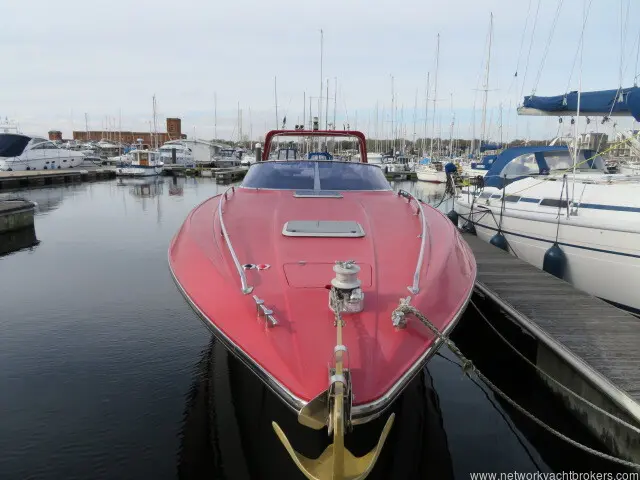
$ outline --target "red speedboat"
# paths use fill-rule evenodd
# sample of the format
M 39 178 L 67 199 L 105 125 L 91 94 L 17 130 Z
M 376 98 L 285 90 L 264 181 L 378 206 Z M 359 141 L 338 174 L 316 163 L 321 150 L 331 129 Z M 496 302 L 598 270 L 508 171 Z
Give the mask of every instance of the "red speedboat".
M 273 426 L 294 460 L 308 478 L 364 478 L 372 468 L 394 419 L 391 415 L 376 449 L 359 459 L 344 449 L 343 432 L 381 415 L 439 347 L 440 340 L 421 322 L 394 312 L 403 300 L 420 310 L 441 333 L 448 334 L 467 306 L 475 281 L 476 267 L 472 252 L 445 215 L 405 192 L 394 192 L 378 166 L 367 164 L 365 135 L 354 131 L 280 131 L 268 132 L 261 161 L 251 166 L 242 184 L 201 203 L 190 214 L 171 243 L 168 263 L 181 292 L 211 331 L 296 413 L 301 424 L 318 429 L 327 426 L 335 441 L 316 461 L 295 452 L 278 426 Z M 317 159 L 267 161 L 275 135 L 314 137 L 356 137 L 359 142 L 361 163 Z

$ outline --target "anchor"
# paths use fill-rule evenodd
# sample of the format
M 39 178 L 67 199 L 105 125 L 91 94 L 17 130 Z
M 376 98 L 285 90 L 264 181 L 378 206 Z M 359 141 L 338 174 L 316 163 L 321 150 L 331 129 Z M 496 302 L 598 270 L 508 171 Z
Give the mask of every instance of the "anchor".
M 394 412 L 388 418 L 375 448 L 361 457 L 354 456 L 344 445 L 344 436 L 346 431 L 351 428 L 351 408 L 353 397 L 349 372 L 344 365 L 344 355 L 348 350 L 342 342 L 342 329 L 344 325 L 339 304 L 342 292 L 334 286 L 330 294 L 330 303 L 335 316 L 337 344 L 334 350 L 335 367 L 331 369 L 329 388 L 311 401 L 299 412 L 298 421 L 305 426 L 316 429 L 320 429 L 327 425 L 329 435 L 333 435 L 333 441 L 318 458 L 314 459 L 305 457 L 294 449 L 285 434 L 276 422 L 271 422 L 275 432 L 296 465 L 309 480 L 361 480 L 367 477 L 377 461 L 394 421 Z

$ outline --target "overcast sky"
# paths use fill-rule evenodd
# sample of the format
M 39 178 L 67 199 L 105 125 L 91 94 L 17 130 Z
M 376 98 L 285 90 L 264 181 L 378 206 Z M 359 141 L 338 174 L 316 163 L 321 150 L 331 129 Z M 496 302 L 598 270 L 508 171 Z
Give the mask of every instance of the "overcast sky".
M 152 114 L 152 95 L 156 95 L 161 129 L 166 116 L 181 116 L 185 133 L 208 139 L 214 135 L 214 96 L 217 96 L 217 136 L 231 138 L 236 132 L 238 102 L 243 111 L 243 130 L 256 138 L 275 126 L 274 80 L 277 76 L 278 117 L 286 115 L 288 127 L 303 119 L 303 96 L 320 96 L 320 29 L 324 30 L 324 77 L 330 79 L 330 115 L 333 119 L 334 77 L 338 84 L 336 116 L 340 128 L 346 121 L 371 135 L 376 133 L 376 104 L 380 118 L 377 129 L 390 131 L 391 78 L 393 74 L 398 108 L 397 120 L 403 119 L 408 137 L 412 136 L 416 89 L 418 93 L 417 135 L 423 135 L 424 106 L 427 72 L 431 72 L 431 98 L 435 73 L 436 33 L 440 33 L 440 58 L 438 74 L 436 132 L 448 138 L 451 119 L 451 98 L 456 116 L 455 135 L 470 138 L 474 101 L 478 131 L 482 105 L 481 78 L 486 59 L 490 12 L 495 14 L 487 116 L 493 138 L 498 137 L 499 105 L 503 104 L 503 136 L 526 136 L 538 138 L 556 135 L 557 118 L 520 117 L 516 123 L 515 106 L 535 87 L 538 95 L 552 95 L 578 88 L 579 64 L 571 69 L 579 44 L 583 7 L 591 0 L 352 0 L 313 2 L 296 0 L 168 1 L 4 0 L 0 2 L 0 45 L 3 64 L 0 73 L 0 116 L 16 120 L 25 133 L 45 133 L 50 129 L 61 129 L 66 137 L 85 128 L 84 114 L 88 113 L 89 129 L 102 129 L 108 116 L 116 128 L 121 114 L 122 129 L 148 130 Z M 624 33 L 623 84 L 628 87 L 634 83 L 640 16 L 640 3 L 629 0 L 592 0 L 585 36 L 582 76 L 582 90 L 616 88 L 620 82 L 621 31 Z M 562 4 L 551 44 L 549 38 L 558 5 Z M 632 125 L 629 120 L 618 121 L 618 128 Z M 543 69 L 540 64 L 546 48 L 548 52 Z M 529 52 L 534 22 L 535 35 Z M 314 115 L 318 100 L 313 99 Z M 428 132 L 433 128 L 429 117 Z

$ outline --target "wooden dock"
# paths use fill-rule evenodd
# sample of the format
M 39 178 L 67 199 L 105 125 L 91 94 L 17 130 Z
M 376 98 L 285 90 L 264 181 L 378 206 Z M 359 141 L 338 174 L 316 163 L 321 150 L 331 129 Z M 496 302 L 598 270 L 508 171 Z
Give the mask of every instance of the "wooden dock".
M 91 181 L 115 178 L 115 169 L 109 168 L 89 168 L 85 169 L 38 170 L 24 171 L 0 172 L 0 190 L 5 190 L 70 183 L 87 181 Z
M 164 175 L 175 176 L 198 176 L 202 177 L 215 178 L 216 183 L 224 184 L 238 181 L 245 177 L 248 170 L 247 168 L 229 168 L 207 167 L 187 168 L 183 165 L 177 164 L 164 165 L 163 172 Z
M 463 236 L 474 253 L 478 268 L 477 291 L 498 305 L 508 318 L 537 340 L 536 365 L 547 374 L 574 392 L 618 418 L 635 426 L 640 426 L 640 319 L 604 301 L 576 289 L 567 283 L 466 232 Z M 547 384 L 583 422 L 593 432 L 616 454 L 640 464 L 640 435 L 575 398 L 541 375 Z

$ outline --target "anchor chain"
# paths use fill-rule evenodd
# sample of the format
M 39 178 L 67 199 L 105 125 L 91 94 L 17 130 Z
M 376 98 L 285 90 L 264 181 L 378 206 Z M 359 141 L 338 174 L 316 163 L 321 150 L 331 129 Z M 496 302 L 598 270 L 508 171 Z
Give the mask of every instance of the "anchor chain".
M 581 450 L 600 458 L 631 468 L 640 469 L 640 464 L 625 460 L 616 457 L 599 451 L 582 444 L 572 439 L 556 430 L 526 410 L 518 404 L 485 376 L 459 349 L 449 338 L 438 330 L 425 315 L 415 307 L 409 304 L 408 299 L 401 299 L 397 308 L 393 311 L 392 316 L 412 314 L 417 318 L 441 341 L 459 358 L 462 363 L 461 368 L 464 374 L 468 376 L 473 372 L 481 380 L 493 391 L 519 412 L 541 427 L 562 440 Z

